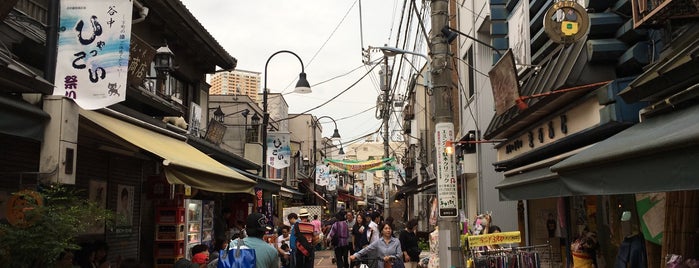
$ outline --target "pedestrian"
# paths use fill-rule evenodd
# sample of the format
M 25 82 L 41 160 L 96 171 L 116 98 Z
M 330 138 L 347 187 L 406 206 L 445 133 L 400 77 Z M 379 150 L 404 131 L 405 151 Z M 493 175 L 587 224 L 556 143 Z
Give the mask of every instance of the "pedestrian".
M 337 242 L 332 244 L 334 249 L 336 264 L 337 268 L 349 268 L 348 253 L 349 229 L 347 225 L 346 218 L 346 211 L 342 211 L 336 214 L 337 220 L 332 226 L 328 234 L 328 240 L 335 241 Z
M 297 214 L 292 212 L 287 216 L 290 226 L 289 238 L 289 242 L 290 252 L 289 251 L 290 261 L 289 266 L 292 268 L 296 267 L 295 266 L 296 241 L 295 228 L 298 217 L 298 215 Z
M 190 252 L 191 256 L 191 260 L 184 258 L 178 260 L 174 263 L 173 268 L 206 268 L 207 266 L 209 253 L 208 250 L 208 246 L 201 244 L 197 244 L 192 247 Z
M 229 228 L 228 222 L 231 215 L 231 209 L 227 207 L 223 207 L 221 211 L 220 215 L 214 219 L 214 229 L 215 239 L 219 239 L 228 240 L 231 238 L 231 231 Z
M 352 231 L 356 221 L 354 218 L 354 213 L 351 211 L 347 211 L 346 216 L 346 220 L 350 234 L 350 238 L 348 242 L 348 250 L 350 255 L 357 251 L 354 250 L 354 236 L 352 235 Z
M 290 231 L 290 227 L 288 226 L 282 226 L 280 229 L 282 234 L 277 237 L 275 246 L 278 251 L 280 258 L 280 260 L 282 263 L 286 262 L 288 267 L 289 258 L 290 258 L 288 249 L 287 251 L 282 248 L 285 244 L 287 249 L 289 248 Z
M 371 243 L 363 249 L 350 256 L 350 260 L 353 261 L 375 251 L 378 261 L 378 268 L 383 268 L 397 260 L 402 260 L 402 252 L 400 243 L 398 239 L 392 236 L 393 232 L 392 226 L 383 222 L 380 226 L 381 230 L 381 238 Z
M 251 213 L 247 219 L 245 229 L 247 235 L 248 236 L 242 239 L 244 245 L 252 249 L 254 249 L 256 258 L 256 267 L 278 267 L 280 262 L 277 250 L 271 245 L 262 239 L 265 233 L 272 229 L 267 224 L 268 220 L 264 214 L 258 213 Z M 231 248 L 236 248 L 240 240 L 238 239 L 232 241 Z
M 415 232 L 415 228 L 417 225 L 417 219 L 412 219 L 407 222 L 405 229 L 401 231 L 399 235 L 399 239 L 403 253 L 403 258 L 406 268 L 417 268 L 419 260 L 420 250 L 418 244 L 418 240 Z
M 369 214 L 369 218 L 370 222 L 368 224 L 369 229 L 367 233 L 367 239 L 370 244 L 378 240 L 379 240 L 380 233 L 379 230 L 378 226 L 378 222 L 380 215 L 378 212 L 371 212 L 373 213 Z
M 354 243 L 353 244 L 353 252 L 349 255 L 351 255 L 367 246 L 369 243 L 367 238 L 367 234 L 366 234 L 369 229 L 365 220 L 365 218 L 362 213 L 358 213 L 356 218 L 355 223 L 352 229 L 352 234 Z M 358 267 L 360 263 L 358 262 L 352 262 L 352 267 Z
M 200 267 L 205 267 L 205 265 L 209 263 L 209 255 L 208 246 L 204 244 L 200 244 L 193 246 L 191 250 L 192 257 L 191 261 L 196 264 L 202 266 Z
M 311 225 L 312 223 L 314 227 L 313 232 L 313 244 L 316 248 L 316 250 L 320 250 L 324 247 L 323 246 L 321 242 L 323 237 L 323 234 L 328 234 L 324 231 L 322 222 L 318 219 L 318 215 L 313 215 L 313 220 L 311 220 Z
M 313 235 L 313 226 L 309 220 L 309 214 L 307 208 L 301 208 L 298 215 L 300 219 L 295 225 L 293 232 L 296 238 L 297 246 L 295 252 L 295 268 L 312 268 L 314 265 L 315 252 L 312 245 Z M 298 248 L 299 244 L 302 248 Z
M 216 238 L 218 239 L 215 239 L 213 251 L 210 254 L 209 258 L 209 262 L 207 266 L 209 268 L 216 268 L 218 264 L 219 259 L 221 250 L 225 250 L 227 251 L 229 247 L 229 241 L 231 240 L 220 238 Z

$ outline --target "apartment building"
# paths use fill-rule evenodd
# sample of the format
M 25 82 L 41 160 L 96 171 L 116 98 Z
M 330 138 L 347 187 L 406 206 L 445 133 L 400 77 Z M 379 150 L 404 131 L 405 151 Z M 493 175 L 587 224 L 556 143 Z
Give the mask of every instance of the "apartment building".
M 212 95 L 245 95 L 250 97 L 253 101 L 257 102 L 258 98 L 258 94 L 261 90 L 261 73 L 252 71 L 240 70 L 229 71 L 225 71 L 212 74 L 210 83 L 211 85 L 209 92 Z

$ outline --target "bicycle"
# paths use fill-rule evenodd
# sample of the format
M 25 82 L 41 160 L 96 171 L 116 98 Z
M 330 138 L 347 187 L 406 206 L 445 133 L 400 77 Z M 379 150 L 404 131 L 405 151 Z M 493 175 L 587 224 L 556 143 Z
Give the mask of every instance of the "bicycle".
M 356 260 L 360 263 L 359 268 L 377 268 L 378 266 L 379 261 L 383 262 L 383 259 L 381 258 L 360 258 Z
M 357 260 L 361 263 L 360 264 L 359 268 L 377 268 L 379 263 L 380 262 L 384 262 L 383 258 L 362 258 Z M 385 263 L 384 264 L 384 268 L 386 268 L 387 267 Z M 395 261 L 395 258 L 392 258 L 393 261 Z

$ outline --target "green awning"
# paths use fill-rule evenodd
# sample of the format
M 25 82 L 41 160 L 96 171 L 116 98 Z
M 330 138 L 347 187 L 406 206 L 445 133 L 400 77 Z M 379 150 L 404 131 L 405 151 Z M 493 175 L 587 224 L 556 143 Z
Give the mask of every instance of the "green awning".
M 574 195 L 602 195 L 689 190 L 699 189 L 699 104 L 679 111 L 647 119 L 551 167 L 551 171 L 559 174 L 563 183 L 569 187 Z
M 499 197 L 501 201 L 514 200 L 526 200 L 565 196 L 569 196 L 573 193 L 563 184 L 558 175 L 549 170 L 549 166 L 540 168 L 524 172 L 507 177 L 495 186 L 499 193 Z

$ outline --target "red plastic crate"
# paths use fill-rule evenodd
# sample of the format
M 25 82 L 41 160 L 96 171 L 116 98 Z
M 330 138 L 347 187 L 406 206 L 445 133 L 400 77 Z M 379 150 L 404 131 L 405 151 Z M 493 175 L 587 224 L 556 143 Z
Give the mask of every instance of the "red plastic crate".
M 166 242 L 156 242 L 155 249 L 155 258 L 166 257 L 171 257 L 184 256 L 185 252 L 184 246 L 185 247 L 184 241 L 170 241 Z
M 166 224 L 170 223 L 175 224 L 184 223 L 185 219 L 184 208 L 182 207 L 160 207 L 156 209 L 156 223 L 161 224 Z
M 184 240 L 185 236 L 185 224 L 156 224 L 156 241 L 177 241 Z

